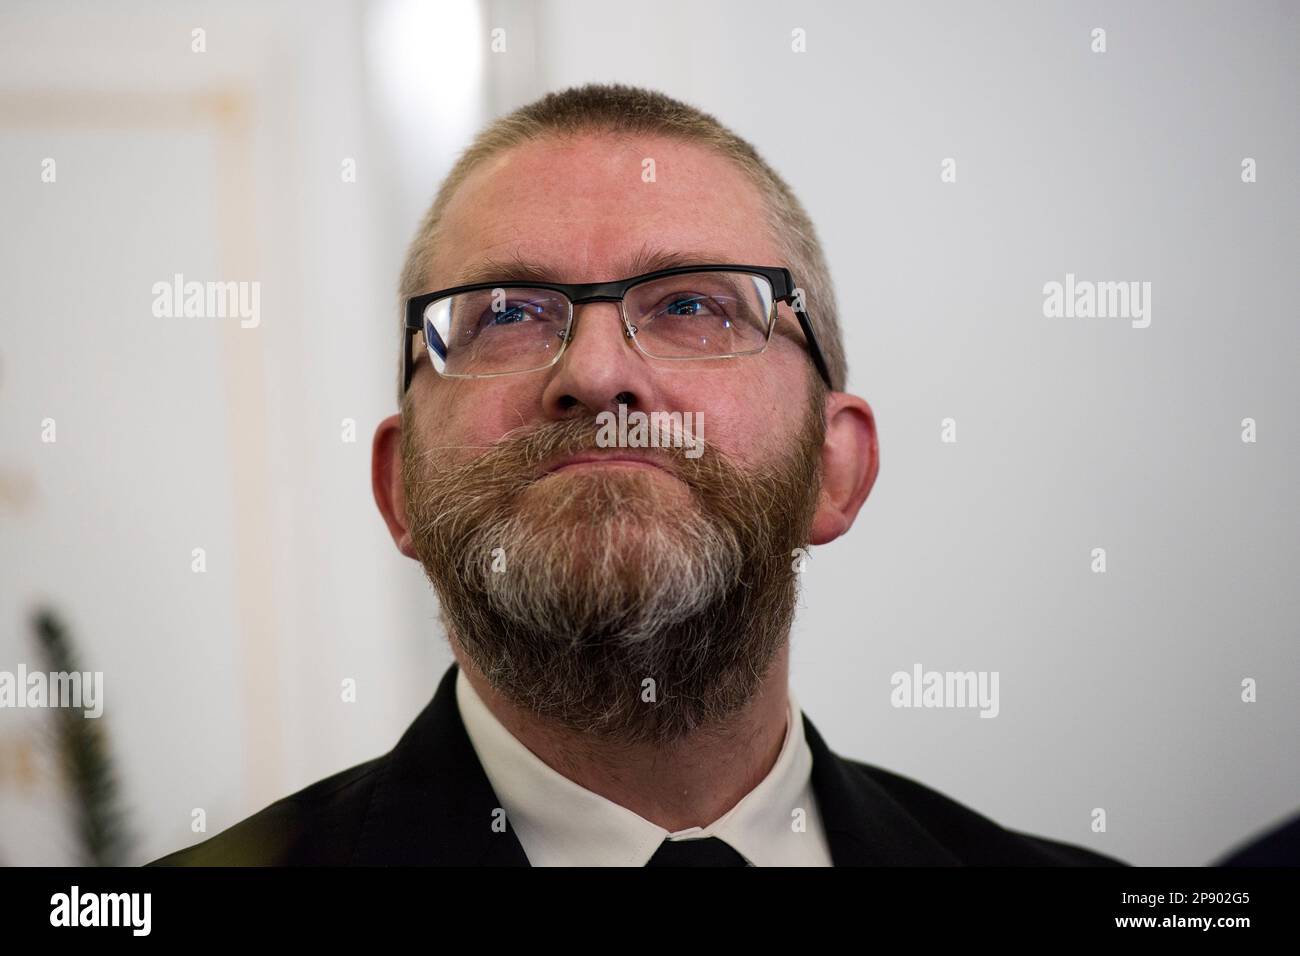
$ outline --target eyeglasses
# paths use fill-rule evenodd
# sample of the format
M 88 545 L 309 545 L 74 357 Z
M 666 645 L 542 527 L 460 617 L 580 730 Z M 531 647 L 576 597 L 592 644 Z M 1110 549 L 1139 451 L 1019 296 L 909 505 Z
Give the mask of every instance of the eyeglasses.
M 829 371 L 788 269 L 739 265 L 705 265 L 671 268 L 613 282 L 584 284 L 497 282 L 465 285 L 411 297 L 406 300 L 403 391 L 408 390 L 415 366 L 410 340 L 422 331 L 433 367 L 441 377 L 454 378 L 486 378 L 541 370 L 556 364 L 573 338 L 574 306 L 586 302 L 618 301 L 625 334 L 644 355 L 654 359 L 676 361 L 723 359 L 763 353 L 769 344 L 781 301 L 793 305 L 811 358 L 828 387 L 832 387 Z

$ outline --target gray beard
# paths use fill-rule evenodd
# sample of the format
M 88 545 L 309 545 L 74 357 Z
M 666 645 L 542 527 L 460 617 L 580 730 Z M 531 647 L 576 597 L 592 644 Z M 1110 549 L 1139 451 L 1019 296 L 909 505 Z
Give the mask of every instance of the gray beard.
M 796 449 L 776 466 L 757 475 L 740 470 L 711 449 L 693 461 L 674 448 L 661 450 L 685 486 L 650 471 L 578 470 L 537 479 L 536 464 L 557 451 L 590 447 L 595 428 L 586 422 L 554 423 L 505 441 L 472 462 L 449 468 L 427 468 L 431 457 L 407 447 L 409 430 L 403 429 L 404 475 L 413 544 L 441 601 L 449 636 L 504 698 L 540 719 L 612 742 L 667 744 L 731 717 L 754 698 L 788 636 L 798 592 L 791 551 L 806 546 L 817 497 L 821 409 Z

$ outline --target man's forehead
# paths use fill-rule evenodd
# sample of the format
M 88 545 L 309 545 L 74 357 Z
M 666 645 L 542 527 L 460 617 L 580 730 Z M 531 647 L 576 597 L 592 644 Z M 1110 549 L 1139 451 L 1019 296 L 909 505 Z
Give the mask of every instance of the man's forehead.
M 778 264 L 760 192 L 744 172 L 725 156 L 703 146 L 655 137 L 593 135 L 529 142 L 490 159 L 468 177 L 448 203 L 439 229 L 430 277 L 440 287 L 497 279 L 580 282 L 608 280 L 674 266 L 711 263 Z

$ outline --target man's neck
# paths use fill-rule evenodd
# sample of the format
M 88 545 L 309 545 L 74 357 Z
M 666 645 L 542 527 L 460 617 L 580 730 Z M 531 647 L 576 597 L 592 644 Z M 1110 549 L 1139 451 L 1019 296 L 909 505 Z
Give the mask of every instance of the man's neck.
M 458 665 L 490 711 L 514 737 L 557 773 L 672 832 L 693 827 L 705 827 L 724 815 L 767 776 L 780 754 L 788 724 L 788 643 L 780 649 L 752 701 L 721 726 L 706 728 L 666 747 L 605 742 L 540 719 L 498 695 L 475 665 L 456 649 Z

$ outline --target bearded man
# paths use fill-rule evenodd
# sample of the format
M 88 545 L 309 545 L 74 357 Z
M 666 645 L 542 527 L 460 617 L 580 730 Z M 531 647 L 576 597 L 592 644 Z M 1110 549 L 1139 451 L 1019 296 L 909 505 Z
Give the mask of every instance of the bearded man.
M 789 689 L 789 639 L 803 554 L 846 533 L 869 494 L 879 469 L 876 425 L 868 403 L 845 390 L 846 363 L 829 273 L 814 227 L 790 188 L 747 143 L 705 113 L 653 91 L 597 84 L 549 95 L 489 125 L 459 159 L 418 230 L 403 272 L 401 411 L 379 424 L 373 444 L 373 493 L 398 549 L 421 564 L 437 594 L 454 660 L 431 701 L 391 752 L 285 798 L 205 842 L 157 861 L 166 864 L 711 865 L 808 866 L 871 864 L 1093 865 L 1118 862 L 1087 849 L 1010 830 L 919 783 L 831 752 Z M 609 416 L 639 413 L 704 424 L 688 443 L 609 441 Z

